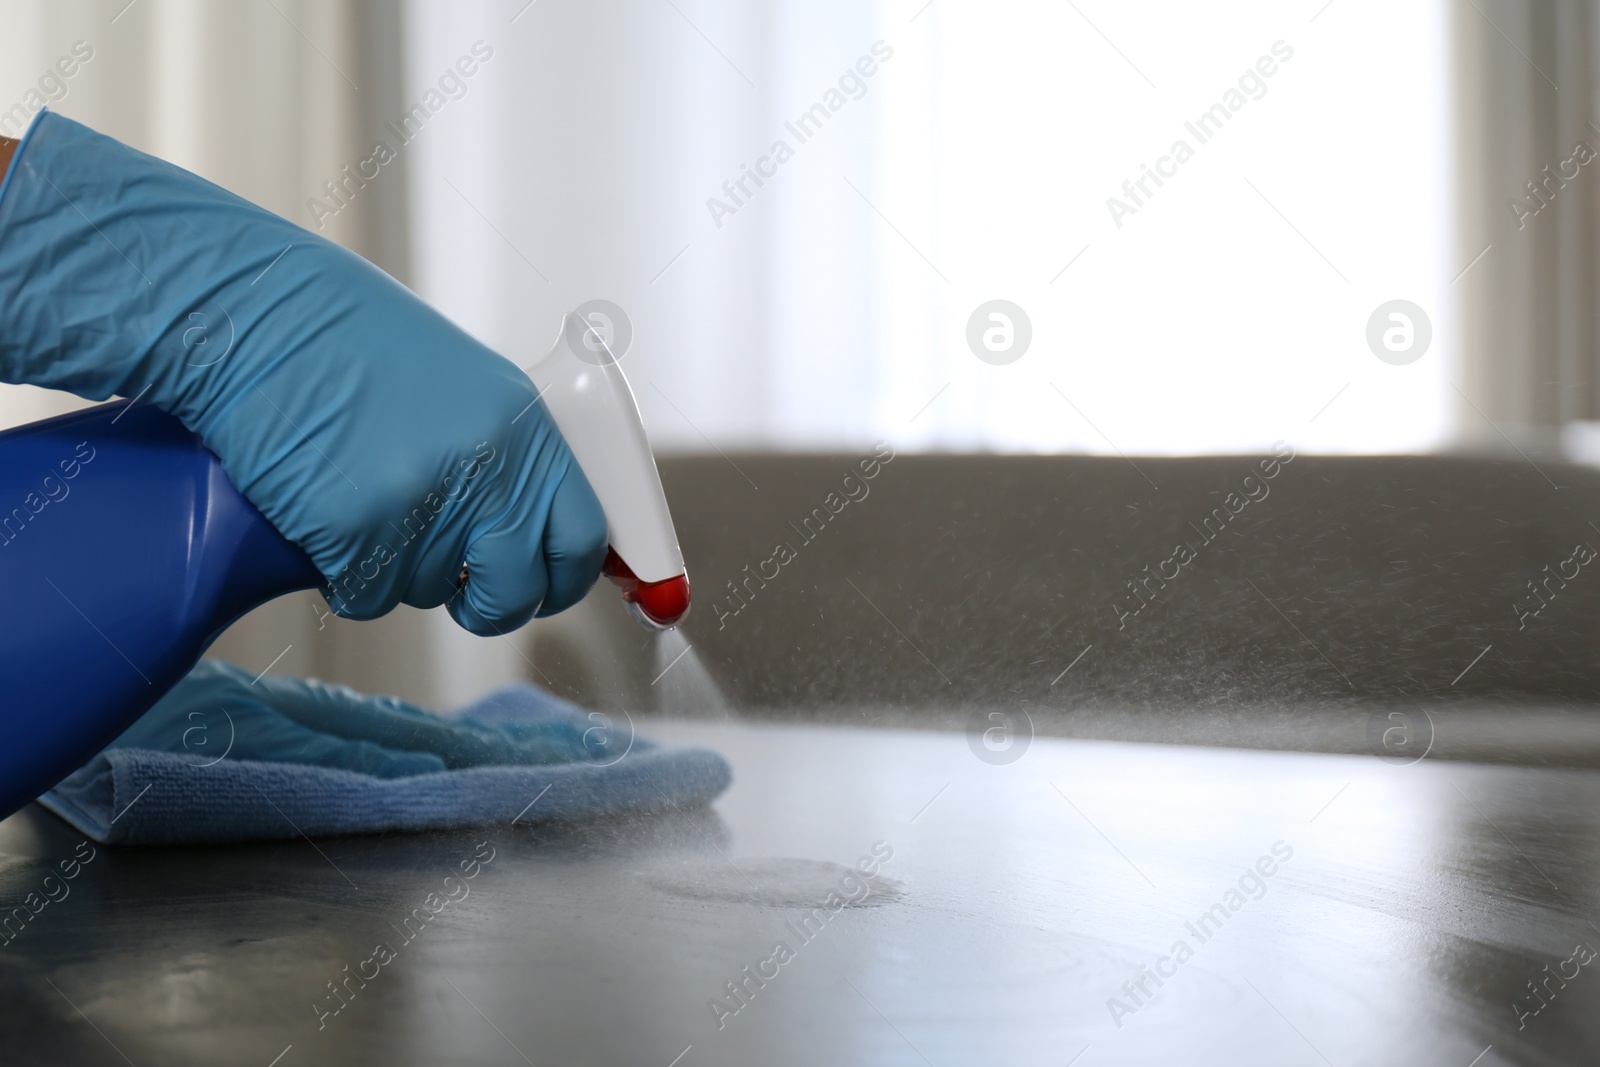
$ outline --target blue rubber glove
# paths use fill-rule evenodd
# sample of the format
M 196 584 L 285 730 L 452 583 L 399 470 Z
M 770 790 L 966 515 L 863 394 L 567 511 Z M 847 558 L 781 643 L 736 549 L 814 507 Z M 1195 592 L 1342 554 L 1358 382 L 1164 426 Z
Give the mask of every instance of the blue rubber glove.
M 433 715 L 393 698 L 365 696 L 347 688 L 308 680 L 263 677 L 257 680 L 236 665 L 205 660 L 109 746 L 183 753 L 199 766 L 228 759 L 296 763 L 338 768 L 389 778 L 492 764 L 546 764 L 613 760 L 615 743 L 608 723 L 529 685 L 507 692 L 522 704 L 519 710 L 534 720 L 489 723 Z
M 401 603 L 426 608 L 446 602 L 455 621 L 474 633 L 493 636 L 574 604 L 593 586 L 605 553 L 606 525 L 599 503 L 525 374 L 456 327 L 366 261 L 177 167 L 158 161 L 55 114 L 44 113 L 31 126 L 0 189 L 0 380 L 68 390 L 86 398 L 135 397 L 178 416 L 220 459 L 231 480 L 279 531 L 306 551 L 329 583 L 324 592 L 336 613 L 358 619 L 377 617 Z

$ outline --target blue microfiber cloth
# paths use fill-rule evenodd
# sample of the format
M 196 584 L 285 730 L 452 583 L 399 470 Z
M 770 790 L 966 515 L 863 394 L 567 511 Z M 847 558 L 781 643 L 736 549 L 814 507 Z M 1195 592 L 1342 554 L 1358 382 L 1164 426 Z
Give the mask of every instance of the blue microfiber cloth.
M 603 760 L 517 765 L 474 766 L 396 777 L 380 777 L 347 769 L 279 760 L 237 759 L 197 760 L 192 752 L 112 746 L 40 798 L 40 803 L 98 843 L 136 845 L 213 843 L 451 828 L 649 812 L 707 804 L 730 784 L 731 772 L 724 758 L 705 749 L 663 746 L 632 735 L 617 739 Z M 495 692 L 446 722 L 542 724 L 561 720 L 585 725 L 581 712 L 525 685 Z

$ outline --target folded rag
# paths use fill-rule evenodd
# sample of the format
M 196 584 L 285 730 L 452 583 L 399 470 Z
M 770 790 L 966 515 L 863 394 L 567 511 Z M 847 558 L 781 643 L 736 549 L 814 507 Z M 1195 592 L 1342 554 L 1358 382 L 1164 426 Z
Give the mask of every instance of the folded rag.
M 194 752 L 111 746 L 40 798 L 40 803 L 98 843 L 127 845 L 192 844 L 453 828 L 473 825 L 582 818 L 706 805 L 732 781 L 724 758 L 705 749 L 663 746 L 633 735 L 630 727 L 611 725 L 603 759 L 557 763 L 475 766 L 396 777 L 379 777 L 357 771 L 305 763 L 232 758 L 198 759 Z M 564 721 L 580 731 L 595 729 L 591 716 L 530 686 L 514 686 L 494 692 L 446 722 L 545 725 Z

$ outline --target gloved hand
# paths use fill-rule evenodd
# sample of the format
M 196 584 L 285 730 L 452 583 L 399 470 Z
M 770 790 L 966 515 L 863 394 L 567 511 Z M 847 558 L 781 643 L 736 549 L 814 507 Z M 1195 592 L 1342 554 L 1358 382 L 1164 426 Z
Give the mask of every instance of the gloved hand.
M 279 531 L 306 551 L 329 583 L 324 592 L 336 613 L 361 620 L 384 614 L 400 602 L 423 608 L 447 602 L 455 620 L 473 633 L 493 635 L 572 605 L 594 584 L 605 552 L 606 524 L 596 497 L 522 370 L 481 345 L 366 261 L 177 167 L 158 161 L 55 114 L 45 113 L 31 126 L 0 189 L 0 380 L 68 390 L 86 398 L 133 397 L 177 415 L 220 459 L 231 480 Z
M 373 697 L 316 681 L 263 677 L 253 682 L 250 674 L 233 664 L 205 660 L 109 746 L 179 752 L 202 766 L 226 759 L 297 763 L 351 770 L 383 778 L 395 778 L 450 769 L 495 764 L 542 764 L 615 760 L 616 739 L 603 718 L 578 709 L 529 685 L 512 692 L 538 720 L 488 723 L 433 715 L 391 697 Z

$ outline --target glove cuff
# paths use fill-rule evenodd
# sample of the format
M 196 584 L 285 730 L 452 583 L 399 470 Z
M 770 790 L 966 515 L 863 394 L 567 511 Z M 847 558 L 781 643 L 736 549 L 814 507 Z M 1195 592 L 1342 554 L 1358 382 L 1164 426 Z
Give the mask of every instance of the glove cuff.
M 64 390 L 92 399 L 141 394 L 205 437 L 213 414 L 265 368 L 243 366 L 238 343 L 258 318 L 287 297 L 283 285 L 316 290 L 323 278 L 315 260 L 303 256 L 292 276 L 273 286 L 260 279 L 291 246 L 315 248 L 323 257 L 353 255 L 179 167 L 147 155 L 48 110 L 36 117 L 19 146 L 0 192 L 0 305 L 7 309 L 6 329 L 0 333 L 0 380 Z M 322 303 L 340 299 L 329 291 Z

